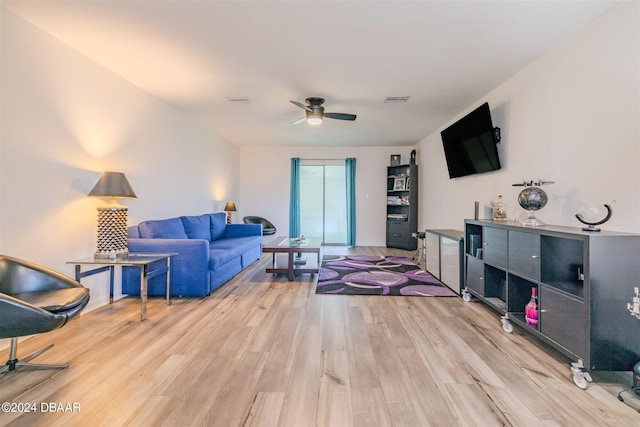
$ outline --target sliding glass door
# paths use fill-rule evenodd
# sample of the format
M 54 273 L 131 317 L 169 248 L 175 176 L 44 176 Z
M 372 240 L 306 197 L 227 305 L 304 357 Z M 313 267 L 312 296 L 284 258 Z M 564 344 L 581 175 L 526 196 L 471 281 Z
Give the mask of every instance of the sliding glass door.
M 301 234 L 306 236 L 320 238 L 324 244 L 347 244 L 347 205 L 345 171 L 344 161 L 338 161 L 324 160 L 320 161 L 302 160 L 300 168 L 300 226 Z

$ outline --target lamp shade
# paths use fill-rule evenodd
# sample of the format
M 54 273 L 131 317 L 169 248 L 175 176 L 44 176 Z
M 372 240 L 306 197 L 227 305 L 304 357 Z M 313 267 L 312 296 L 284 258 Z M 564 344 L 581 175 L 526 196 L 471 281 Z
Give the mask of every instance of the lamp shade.
M 227 202 L 225 206 L 224 211 L 228 212 L 232 211 L 236 211 L 237 210 L 234 202 Z
M 104 172 L 98 181 L 89 193 L 88 196 L 104 197 L 137 198 L 135 193 L 124 174 L 120 172 Z

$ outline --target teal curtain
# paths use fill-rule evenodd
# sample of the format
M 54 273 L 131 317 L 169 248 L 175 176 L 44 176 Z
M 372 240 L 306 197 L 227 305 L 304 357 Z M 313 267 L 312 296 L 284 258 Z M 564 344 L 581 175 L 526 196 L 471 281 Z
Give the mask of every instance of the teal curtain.
M 356 245 L 356 168 L 356 158 L 348 158 L 345 160 L 346 182 L 347 214 L 347 245 L 352 246 Z
M 289 237 L 300 237 L 300 158 L 291 158 L 291 173 L 290 196 L 290 207 L 289 230 Z

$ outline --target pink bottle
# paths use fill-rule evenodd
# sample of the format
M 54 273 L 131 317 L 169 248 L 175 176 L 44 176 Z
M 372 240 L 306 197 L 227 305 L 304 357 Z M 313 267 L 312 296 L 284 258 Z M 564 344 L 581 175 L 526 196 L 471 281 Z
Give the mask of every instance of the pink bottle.
M 531 293 L 532 293 L 531 298 L 529 302 L 525 307 L 525 317 L 528 324 L 533 325 L 538 325 L 538 314 L 539 314 L 537 298 L 537 288 L 533 286 Z

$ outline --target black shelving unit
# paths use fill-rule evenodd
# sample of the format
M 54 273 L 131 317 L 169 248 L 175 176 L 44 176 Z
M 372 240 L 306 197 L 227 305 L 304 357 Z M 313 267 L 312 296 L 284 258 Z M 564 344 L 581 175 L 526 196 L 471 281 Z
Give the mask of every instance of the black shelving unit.
M 640 235 L 627 233 L 605 232 L 587 232 L 577 228 L 553 226 L 526 227 L 514 222 L 502 222 L 486 220 L 465 220 L 465 286 L 463 297 L 468 302 L 473 295 L 501 314 L 503 329 L 511 333 L 515 324 L 577 362 L 572 364 L 574 383 L 585 389 L 592 377 L 584 370 L 600 370 L 629 371 L 640 359 L 640 324 L 627 310 L 627 302 L 631 302 L 635 287 L 640 286 Z M 537 325 L 526 322 L 524 310 L 534 287 L 537 291 L 539 312 Z
M 386 240 L 386 246 L 392 248 L 396 248 L 408 250 L 417 250 L 417 239 L 411 235 L 417 232 L 418 198 L 418 168 L 416 164 L 405 164 L 407 165 L 389 166 L 387 169 L 387 199 Z

